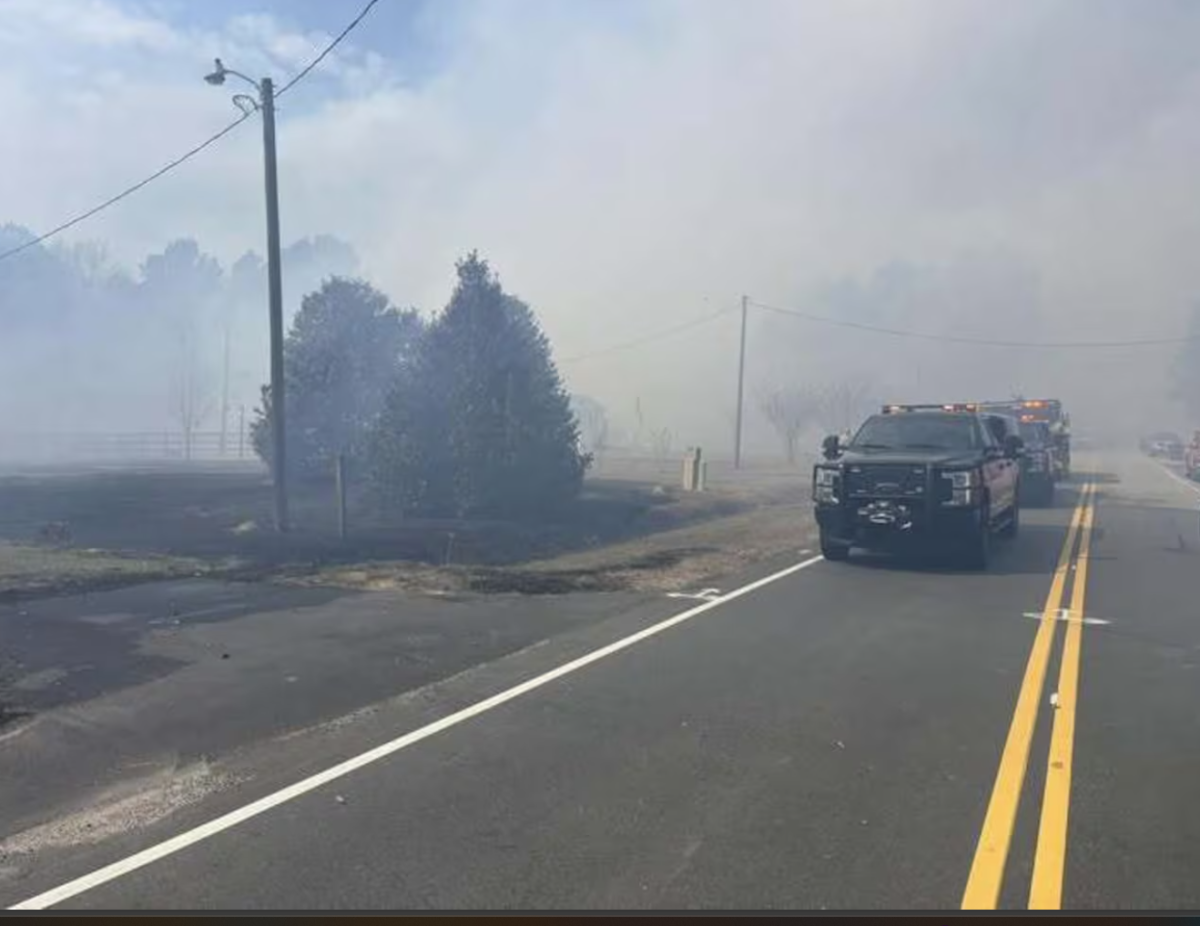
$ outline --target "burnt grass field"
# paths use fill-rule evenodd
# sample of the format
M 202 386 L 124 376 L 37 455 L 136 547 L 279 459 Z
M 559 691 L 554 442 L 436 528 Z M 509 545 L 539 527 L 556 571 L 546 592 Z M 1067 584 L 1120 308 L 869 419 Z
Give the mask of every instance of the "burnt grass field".
M 656 592 L 706 586 L 712 578 L 810 542 L 806 477 L 794 468 L 753 468 L 736 473 L 715 467 L 709 492 L 679 492 L 676 465 L 635 459 L 609 462 L 587 479 L 579 501 L 553 519 L 537 523 L 387 520 L 374 511 L 360 486 L 348 493 L 349 532 L 344 542 L 337 534 L 332 484 L 297 484 L 292 493 L 293 530 L 282 538 L 271 529 L 271 484 L 260 468 L 180 465 L 115 469 L 45 467 L 0 473 L 0 615 L 20 619 L 23 602 L 176 578 L 206 577 L 236 582 L 270 581 L 346 590 L 373 589 L 425 595 L 492 594 L 554 595 L 575 592 L 631 591 Z M 0 648 L 0 727 L 22 716 L 12 685 L 26 671 Z
M 605 465 L 587 479 L 580 499 L 550 519 L 537 522 L 468 521 L 385 518 L 372 506 L 365 488 L 352 482 L 348 494 L 348 535 L 343 541 L 337 534 L 333 482 L 295 482 L 291 494 L 292 531 L 282 537 L 271 528 L 271 484 L 266 474 L 256 467 L 184 466 L 97 470 L 32 470 L 0 475 L 0 600 L 81 590 L 182 575 L 214 574 L 243 579 L 311 572 L 326 567 L 376 561 L 400 561 L 436 567 L 481 567 L 473 584 L 480 591 L 558 591 L 557 587 L 525 588 L 535 581 L 510 567 L 610 545 L 748 511 L 762 503 L 765 494 L 793 488 L 799 481 L 794 470 L 772 480 L 743 484 L 720 478 L 709 492 L 685 494 L 677 489 L 678 466 L 636 460 Z M 689 553 L 684 550 L 643 552 L 621 567 L 653 569 Z M 536 580 L 553 586 L 556 579 Z

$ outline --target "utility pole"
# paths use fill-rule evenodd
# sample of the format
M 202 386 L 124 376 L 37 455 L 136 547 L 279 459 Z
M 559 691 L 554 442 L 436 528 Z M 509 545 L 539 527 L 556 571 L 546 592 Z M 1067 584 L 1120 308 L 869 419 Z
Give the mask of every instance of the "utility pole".
M 288 531 L 288 507 L 285 414 L 286 401 L 284 380 L 282 287 L 275 126 L 274 86 L 270 78 L 263 78 L 260 85 L 260 102 L 262 110 L 267 226 L 267 248 L 269 297 L 272 457 L 275 528 L 280 533 Z
M 219 454 L 223 459 L 226 455 L 227 447 L 227 434 L 229 403 L 230 347 L 230 331 L 228 321 L 226 321 L 223 334 L 223 362 L 220 425 Z
M 735 428 L 734 459 L 734 469 L 740 469 L 742 458 L 742 443 L 744 391 L 745 355 L 748 306 L 748 297 L 743 295 L 741 301 L 741 317 L 740 340 L 737 387 L 736 421 Z
M 244 94 L 234 95 L 233 102 L 247 115 L 256 110 L 261 111 L 263 126 L 264 164 L 267 223 L 267 248 L 269 293 L 271 430 L 272 444 L 271 457 L 274 497 L 274 517 L 276 530 L 282 533 L 288 531 L 288 507 L 285 420 L 286 401 L 284 384 L 281 255 L 279 223 L 275 123 L 275 91 L 270 77 L 257 82 L 243 73 L 227 68 L 217 57 L 214 71 L 203 78 L 209 85 L 222 86 L 230 74 L 253 86 L 259 92 L 257 101 Z

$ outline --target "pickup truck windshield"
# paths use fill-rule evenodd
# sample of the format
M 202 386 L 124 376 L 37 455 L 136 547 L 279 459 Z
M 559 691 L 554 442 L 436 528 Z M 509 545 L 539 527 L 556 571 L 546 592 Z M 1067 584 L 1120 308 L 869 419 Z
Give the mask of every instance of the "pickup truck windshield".
M 864 423 L 850 443 L 851 449 L 870 450 L 928 449 L 933 450 L 974 450 L 982 447 L 978 426 L 974 419 L 966 415 L 905 413 L 873 416 Z

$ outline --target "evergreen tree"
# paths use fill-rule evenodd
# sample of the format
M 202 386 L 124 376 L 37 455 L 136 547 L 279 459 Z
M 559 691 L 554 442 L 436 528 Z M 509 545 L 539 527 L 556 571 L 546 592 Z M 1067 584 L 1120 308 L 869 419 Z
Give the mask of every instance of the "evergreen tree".
M 422 325 L 415 311 L 397 311 L 385 295 L 363 281 L 331 277 L 318 290 L 305 296 L 287 337 L 284 350 L 289 470 L 303 477 L 329 474 L 336 454 L 359 458 L 365 449 L 365 439 L 397 377 L 416 352 Z M 265 385 L 251 432 L 254 449 L 264 461 L 271 461 L 270 387 Z
M 458 281 L 448 306 L 431 325 L 410 376 L 402 377 L 388 402 L 373 443 L 373 472 L 380 491 L 409 510 L 472 517 L 537 517 L 552 513 L 577 498 L 589 457 L 580 451 L 578 426 L 551 356 L 550 346 L 528 305 L 505 293 L 486 262 L 473 253 L 456 265 Z

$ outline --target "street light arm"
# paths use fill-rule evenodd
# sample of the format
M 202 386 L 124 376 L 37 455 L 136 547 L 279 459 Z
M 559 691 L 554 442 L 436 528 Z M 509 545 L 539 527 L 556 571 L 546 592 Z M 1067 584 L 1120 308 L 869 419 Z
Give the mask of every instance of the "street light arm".
M 240 78 L 254 87 L 257 91 L 261 90 L 259 81 L 253 79 L 242 73 L 232 69 L 224 68 L 223 73 Z
M 231 75 L 241 79 L 253 86 L 256 90 L 261 92 L 261 87 L 259 82 L 240 72 L 226 67 L 219 57 L 214 59 L 215 70 L 211 73 L 205 76 L 205 81 L 212 85 L 217 86 L 222 85 L 225 81 L 226 76 Z

